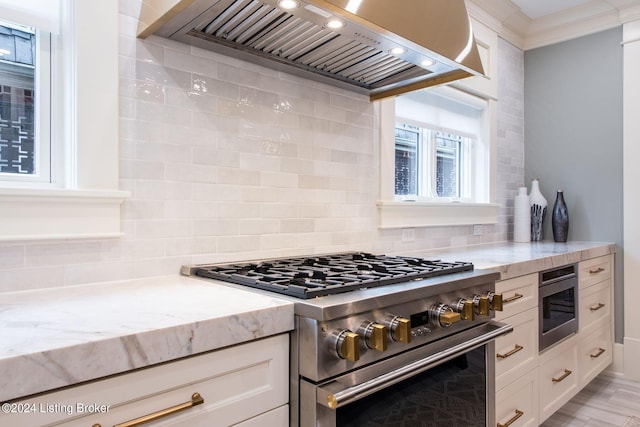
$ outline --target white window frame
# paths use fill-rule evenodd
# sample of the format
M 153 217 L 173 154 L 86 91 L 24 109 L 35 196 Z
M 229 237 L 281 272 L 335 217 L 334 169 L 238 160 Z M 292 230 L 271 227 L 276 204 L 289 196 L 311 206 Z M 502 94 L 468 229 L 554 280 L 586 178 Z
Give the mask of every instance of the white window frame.
M 78 0 L 62 0 L 59 26 L 52 25 L 53 32 L 59 31 L 55 48 L 60 57 L 51 73 L 63 80 L 54 90 L 52 122 L 52 135 L 59 141 L 53 154 L 57 189 L 46 185 L 23 188 L 2 183 L 0 187 L 0 241 L 116 237 L 121 236 L 120 208 L 124 200 L 130 196 L 129 192 L 119 190 L 118 88 L 118 0 L 105 0 L 97 2 Z M 0 12 L 15 22 L 21 21 L 10 16 L 13 12 L 7 2 L 0 2 Z M 36 21 L 45 22 L 42 17 L 34 16 Z
M 378 228 L 398 228 L 444 226 L 487 224 L 494 224 L 498 223 L 499 204 L 495 203 L 495 190 L 496 160 L 495 143 L 497 139 L 497 105 L 495 99 L 487 99 L 487 123 L 485 135 L 481 135 L 488 145 L 486 162 L 488 170 L 486 174 L 486 180 L 479 192 L 484 194 L 485 202 L 475 202 L 452 200 L 448 198 L 434 198 L 427 200 L 404 201 L 396 199 L 395 192 L 395 126 L 397 120 L 395 106 L 395 97 L 379 101 L 376 105 L 376 115 L 379 121 L 380 167 L 379 200 L 377 204 L 379 221 Z

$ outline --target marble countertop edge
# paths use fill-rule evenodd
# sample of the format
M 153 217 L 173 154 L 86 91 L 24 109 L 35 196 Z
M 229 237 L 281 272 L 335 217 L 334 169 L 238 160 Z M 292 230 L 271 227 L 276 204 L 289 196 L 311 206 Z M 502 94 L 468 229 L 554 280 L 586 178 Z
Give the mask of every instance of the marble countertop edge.
M 0 294 L 0 383 L 0 401 L 9 400 L 162 363 L 290 331 L 294 325 L 293 304 L 285 300 L 254 294 L 177 275 L 166 277 L 45 290 Z

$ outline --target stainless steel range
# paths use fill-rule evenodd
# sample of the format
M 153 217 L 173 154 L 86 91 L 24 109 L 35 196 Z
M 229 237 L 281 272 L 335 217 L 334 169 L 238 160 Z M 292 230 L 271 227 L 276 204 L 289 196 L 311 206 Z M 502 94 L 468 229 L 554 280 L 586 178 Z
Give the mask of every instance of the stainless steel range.
M 491 321 L 494 311 L 502 309 L 502 296 L 494 292 L 499 273 L 474 270 L 469 262 L 446 262 L 413 257 L 394 257 L 356 252 L 220 265 L 183 266 L 183 274 L 224 281 L 268 292 L 275 292 L 295 302 L 296 326 L 291 339 L 291 426 L 426 426 L 442 424 L 472 426 L 496 425 L 493 404 L 487 404 L 487 397 L 494 394 L 493 340 L 513 327 Z

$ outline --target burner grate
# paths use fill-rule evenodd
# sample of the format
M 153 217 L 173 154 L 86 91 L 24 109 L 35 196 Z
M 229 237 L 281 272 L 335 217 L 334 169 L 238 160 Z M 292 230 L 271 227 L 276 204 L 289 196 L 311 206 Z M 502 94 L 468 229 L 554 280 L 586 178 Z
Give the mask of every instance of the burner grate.
M 249 263 L 203 266 L 196 268 L 195 275 L 215 279 L 291 296 L 306 299 L 404 282 L 464 271 L 473 270 L 473 264 L 466 262 L 445 262 L 412 257 L 392 257 L 361 252 L 326 255 L 317 257 L 302 257 L 272 260 L 259 263 Z

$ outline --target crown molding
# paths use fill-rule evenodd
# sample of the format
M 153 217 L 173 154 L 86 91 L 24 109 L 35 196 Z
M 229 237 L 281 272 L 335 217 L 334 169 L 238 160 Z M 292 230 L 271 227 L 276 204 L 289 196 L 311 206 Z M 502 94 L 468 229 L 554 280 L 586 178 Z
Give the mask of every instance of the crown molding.
M 628 22 L 640 19 L 640 0 L 593 0 L 585 4 L 533 20 L 527 16 L 510 0 L 467 0 L 467 4 L 471 17 L 480 21 L 497 31 L 500 36 L 524 51 L 564 41 L 616 27 Z

